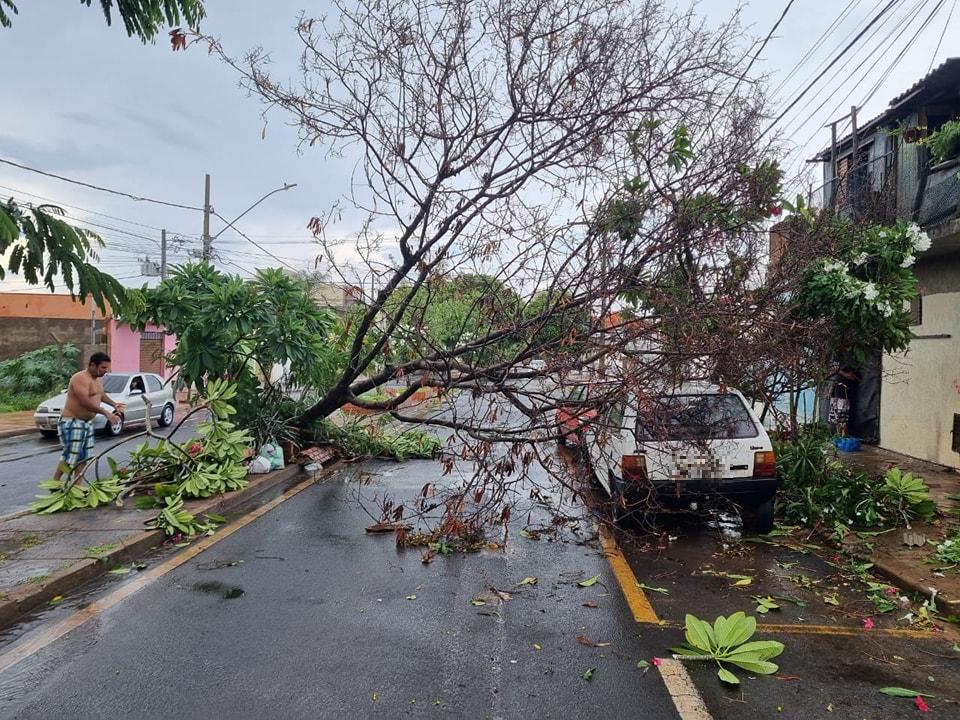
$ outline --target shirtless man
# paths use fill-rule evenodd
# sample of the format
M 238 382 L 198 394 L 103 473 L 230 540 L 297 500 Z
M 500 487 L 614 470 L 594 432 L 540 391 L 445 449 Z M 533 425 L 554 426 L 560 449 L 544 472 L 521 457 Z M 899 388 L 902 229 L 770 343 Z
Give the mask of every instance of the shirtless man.
M 82 480 L 86 464 L 92 453 L 94 445 L 94 432 L 93 419 L 96 414 L 103 414 L 111 424 L 117 422 L 118 416 L 101 408 L 101 402 L 113 407 L 116 412 L 121 413 L 125 406 L 114 401 L 104 393 L 101 378 L 110 371 L 110 358 L 106 353 L 98 352 L 92 355 L 87 369 L 74 374 L 69 383 L 66 400 L 58 426 L 58 432 L 63 448 L 62 458 L 53 476 L 58 482 L 65 471 L 72 480 L 71 485 Z

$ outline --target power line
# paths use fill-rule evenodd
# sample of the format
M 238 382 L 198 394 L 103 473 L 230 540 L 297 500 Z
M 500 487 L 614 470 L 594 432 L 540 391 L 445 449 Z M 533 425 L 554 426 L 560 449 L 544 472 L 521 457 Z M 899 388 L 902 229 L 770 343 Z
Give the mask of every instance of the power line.
M 235 226 L 218 213 L 214 212 L 213 214 L 222 221 L 230 226 L 231 229 L 252 244 L 269 256 L 295 272 L 299 273 L 301 270 L 284 261 L 280 258 L 252 239 L 241 231 Z
M 945 35 L 947 29 L 951 21 L 957 5 L 957 0 L 954 0 L 952 4 L 950 12 L 945 23 L 935 50 L 932 57 L 927 73 L 929 74 L 932 69 Z
M 898 35 L 904 31 L 913 21 L 919 11 L 932 0 L 920 0 L 906 11 L 903 19 L 907 26 L 901 27 L 899 23 L 893 22 L 893 28 L 880 41 L 860 62 L 860 68 L 887 45 L 891 48 L 895 43 Z M 847 72 L 845 79 L 832 90 L 820 103 L 816 108 L 797 123 L 800 116 L 788 125 L 788 129 L 795 127 L 797 131 L 806 126 L 825 105 L 842 90 L 847 83 L 855 78 L 857 71 L 851 73 Z M 850 90 L 828 115 L 833 116 L 876 67 L 882 55 L 866 68 L 859 80 L 854 82 Z M 845 68 L 841 67 L 831 76 L 831 81 L 845 72 Z M 869 41 L 882 30 L 883 25 L 877 27 L 867 40 Z M 888 20 L 896 20 L 892 15 Z
M 162 228 L 94 210 L 55 199 L 0 184 L 0 188 L 18 194 L 38 199 L 47 201 L 61 207 L 69 208 L 136 226 L 158 231 L 162 231 Z M 199 238 L 197 234 L 182 233 L 174 231 L 169 231 L 182 237 L 188 237 Z
M 875 85 L 871 89 L 868 94 L 861 103 L 862 105 L 869 101 L 887 79 L 897 65 L 932 21 L 935 16 L 945 4 L 946 0 L 940 0 L 934 8 L 911 38 L 887 68 Z
M 826 40 L 840 25 L 853 8 L 854 6 L 859 4 L 863 0 L 850 0 L 845 9 L 834 20 L 815 43 L 803 56 L 787 75 L 782 79 L 780 83 L 770 94 L 775 95 L 780 92 L 802 67 L 823 44 Z
M 865 28 L 858 33 L 850 43 L 828 64 L 826 68 L 817 75 L 789 104 L 770 124 L 760 135 L 760 138 L 775 127 L 792 108 L 796 106 L 830 69 L 843 58 L 846 54 L 866 33 L 872 27 L 896 4 L 899 0 L 891 0 L 873 17 Z
M 182 209 L 203 212 L 203 208 L 175 203 L 137 195 L 77 180 L 28 166 L 5 159 L 0 157 L 1 163 L 73 184 L 102 192 L 125 197 L 138 202 L 147 202 L 160 205 Z

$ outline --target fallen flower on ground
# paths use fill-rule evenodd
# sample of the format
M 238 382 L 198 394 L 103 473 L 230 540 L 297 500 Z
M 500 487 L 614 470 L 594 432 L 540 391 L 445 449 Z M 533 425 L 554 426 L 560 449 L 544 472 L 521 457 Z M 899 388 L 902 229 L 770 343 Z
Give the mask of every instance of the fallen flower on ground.
M 865 629 L 867 630 L 871 630 L 875 627 L 872 618 L 864 618 L 862 622 Z
M 914 700 L 914 702 L 918 710 L 922 712 L 928 712 L 930 708 L 921 695 L 917 695 Z

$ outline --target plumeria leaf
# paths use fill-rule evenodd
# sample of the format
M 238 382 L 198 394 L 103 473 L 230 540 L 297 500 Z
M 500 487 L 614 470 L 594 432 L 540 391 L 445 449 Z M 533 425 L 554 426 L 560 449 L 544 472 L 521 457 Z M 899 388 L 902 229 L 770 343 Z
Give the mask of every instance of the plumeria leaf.
M 738 679 L 736 675 L 726 668 L 720 667 L 718 670 L 718 676 L 720 680 L 726 683 L 736 685 L 740 684 L 740 680 Z
M 905 688 L 893 686 L 894 687 L 885 687 L 880 689 L 879 692 L 890 696 L 899 697 L 907 697 L 912 698 L 917 696 L 934 698 L 936 696 L 932 694 L 928 694 Z
M 590 587 L 596 584 L 600 578 L 600 575 L 596 575 L 594 576 L 580 581 L 576 584 L 580 587 Z

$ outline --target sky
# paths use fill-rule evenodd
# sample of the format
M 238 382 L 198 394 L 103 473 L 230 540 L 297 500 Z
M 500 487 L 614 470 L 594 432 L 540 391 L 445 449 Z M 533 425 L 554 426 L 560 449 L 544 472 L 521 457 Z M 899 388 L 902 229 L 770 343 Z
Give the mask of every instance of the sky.
M 0 29 L 0 68 L 5 69 L 0 114 L 0 158 L 97 185 L 185 205 L 202 206 L 205 172 L 212 176 L 212 205 L 223 217 L 234 218 L 267 193 L 291 182 L 297 187 L 274 194 L 236 224 L 260 249 L 227 228 L 214 242 L 217 263 L 223 270 L 248 277 L 255 268 L 284 265 L 300 270 L 311 269 L 319 250 L 305 227 L 312 216 L 323 216 L 344 193 L 353 166 L 351 158 L 329 159 L 320 148 L 298 149 L 296 131 L 276 112 L 265 125 L 260 103 L 238 87 L 236 73 L 198 46 L 174 54 L 164 34 L 151 46 L 127 37 L 119 23 L 107 28 L 99 11 L 76 2 L 23 2 L 11 29 Z M 873 118 L 895 97 L 954 52 L 960 35 L 960 10 L 946 23 L 958 0 L 898 0 L 886 19 L 869 30 L 860 49 L 841 62 L 776 126 L 791 149 L 786 165 L 793 169 L 812 168 L 811 183 L 818 184 L 819 170 L 802 162 L 830 140 L 825 124 L 844 115 L 856 103 L 861 119 Z M 184 261 L 199 250 L 203 214 L 118 197 L 0 164 L 0 198 L 62 205 L 71 220 L 100 234 L 108 244 L 99 265 L 130 287 L 157 280 L 141 275 L 140 258 L 159 260 L 160 228 L 168 229 L 170 264 Z M 774 107 L 781 110 L 884 4 L 876 0 L 794 0 L 781 26 L 758 57 L 752 72 L 767 77 Z M 293 29 L 301 9 L 318 16 L 329 11 L 329 3 L 282 0 L 208 0 L 203 32 L 218 36 L 233 55 L 260 44 L 271 51 L 279 76 L 294 65 L 298 45 Z M 757 0 L 742 5 L 745 43 L 766 37 L 789 0 Z M 733 0 L 704 0 L 695 7 L 712 23 L 721 21 L 741 4 Z M 0 291 L 31 291 L 18 278 L 0 280 Z M 908 47 L 923 20 L 935 10 L 933 19 Z M 224 222 L 213 220 L 212 235 L 223 230 Z M 334 231 L 348 235 L 352 229 L 346 223 Z M 817 40 L 833 26 L 833 31 L 818 48 Z

